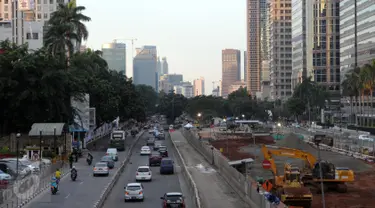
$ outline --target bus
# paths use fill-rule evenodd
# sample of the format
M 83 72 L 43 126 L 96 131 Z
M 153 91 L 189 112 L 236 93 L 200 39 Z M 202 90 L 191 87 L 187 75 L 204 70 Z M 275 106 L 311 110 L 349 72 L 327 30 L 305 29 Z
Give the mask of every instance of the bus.
M 125 143 L 126 135 L 125 131 L 119 130 L 113 130 L 111 134 L 109 144 L 110 148 L 117 148 L 118 151 L 124 151 L 125 149 Z

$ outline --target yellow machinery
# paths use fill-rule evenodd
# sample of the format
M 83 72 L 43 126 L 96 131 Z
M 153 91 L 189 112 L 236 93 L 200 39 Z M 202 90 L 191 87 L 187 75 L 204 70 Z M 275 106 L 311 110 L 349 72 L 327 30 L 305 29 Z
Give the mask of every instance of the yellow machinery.
M 294 167 L 290 164 L 286 163 L 284 166 L 284 175 L 279 175 L 274 161 L 271 154 L 268 154 L 268 151 L 266 149 L 262 148 L 264 154 L 265 158 L 270 161 L 271 165 L 271 170 L 274 176 L 273 184 L 274 184 L 272 192 L 278 196 L 284 204 L 291 206 L 301 206 L 305 208 L 310 208 L 312 201 L 312 194 L 309 188 L 303 186 L 301 179 L 301 173 L 298 167 Z
M 320 193 L 321 189 L 320 181 L 322 181 L 324 190 L 333 189 L 339 192 L 343 193 L 347 192 L 346 182 L 354 182 L 354 172 L 347 168 L 341 168 L 335 167 L 332 163 L 325 161 L 318 162 L 315 156 L 310 153 L 301 150 L 275 146 L 263 145 L 262 150 L 265 159 L 272 160 L 272 155 L 280 156 L 284 156 L 292 158 L 302 159 L 305 163 L 305 166 L 303 170 L 302 181 L 305 184 L 309 184 L 314 186 Z M 322 177 L 320 177 L 320 171 L 319 164 L 321 165 L 322 173 Z

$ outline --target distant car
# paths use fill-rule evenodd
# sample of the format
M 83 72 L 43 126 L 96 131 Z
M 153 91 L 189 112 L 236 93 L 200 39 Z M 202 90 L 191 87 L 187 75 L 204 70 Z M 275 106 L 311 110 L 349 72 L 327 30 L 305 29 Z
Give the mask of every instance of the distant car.
M 161 160 L 160 169 L 160 174 L 174 174 L 174 163 L 172 159 L 168 158 L 164 158 Z
M 157 137 L 159 140 L 165 140 L 165 134 L 163 133 L 159 133 Z
M 159 152 L 152 152 L 150 156 L 149 157 L 149 166 L 160 166 L 160 165 L 162 159 L 162 157 Z
M 107 156 L 111 156 L 112 157 L 114 161 L 118 161 L 118 153 L 117 148 L 108 148 L 106 154 Z
M 151 181 L 152 179 L 152 172 L 149 166 L 140 166 L 137 168 L 136 175 L 136 181 Z
M 156 151 L 158 151 L 160 146 L 163 146 L 163 142 L 161 141 L 155 141 L 153 149 Z
M 108 168 L 113 169 L 115 165 L 115 163 L 112 156 L 103 156 L 100 161 L 100 162 L 107 163 Z
M 146 145 L 149 146 L 153 146 L 155 142 L 155 138 L 151 137 L 147 139 Z
M 149 129 L 148 132 L 150 134 L 154 134 L 154 129 Z
M 170 193 L 165 193 L 163 197 L 161 197 L 162 201 L 162 208 L 186 208 L 185 202 L 184 199 L 185 198 L 182 193 L 178 192 L 168 192 Z
M 94 165 L 93 174 L 94 177 L 98 175 L 104 175 L 108 176 L 109 174 L 109 170 L 108 166 L 106 162 L 99 162 Z
M 150 147 L 146 146 L 143 146 L 141 149 L 140 154 L 143 155 L 150 155 L 151 154 L 151 150 Z
M 160 155 L 163 157 L 168 157 L 168 151 L 166 146 L 160 146 L 158 152 L 159 150 Z
M 143 201 L 144 199 L 144 189 L 142 184 L 140 183 L 128 183 L 124 189 L 125 193 L 124 197 L 124 201 L 127 202 L 131 200 L 139 200 Z

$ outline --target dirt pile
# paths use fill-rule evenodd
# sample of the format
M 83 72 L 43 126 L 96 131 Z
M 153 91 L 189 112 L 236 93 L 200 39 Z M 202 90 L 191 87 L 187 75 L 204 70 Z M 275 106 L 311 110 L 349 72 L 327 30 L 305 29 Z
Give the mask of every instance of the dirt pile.
M 243 146 L 244 147 L 255 144 L 253 139 L 246 138 L 248 139 L 230 139 L 211 141 L 210 143 L 217 149 L 222 149 L 222 154 L 230 160 L 232 161 L 235 160 L 239 160 L 247 158 L 254 158 L 254 155 L 250 153 L 244 152 L 240 150 Z M 255 140 L 256 144 L 262 143 L 265 144 L 274 144 L 274 139 L 270 136 L 257 136 Z

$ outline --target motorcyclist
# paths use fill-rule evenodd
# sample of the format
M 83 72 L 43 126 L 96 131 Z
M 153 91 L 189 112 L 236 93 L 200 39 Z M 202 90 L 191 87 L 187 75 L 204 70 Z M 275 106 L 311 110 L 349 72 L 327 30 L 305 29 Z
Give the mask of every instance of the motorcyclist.
M 51 180 L 51 186 L 56 188 L 57 190 L 58 188 L 58 182 L 56 181 L 58 181 L 56 177 L 53 176 Z
M 71 175 L 74 175 L 74 173 L 77 177 L 77 172 L 78 172 L 75 167 L 74 165 L 71 170 Z
M 55 176 L 57 184 L 58 184 L 61 177 L 61 173 L 59 169 L 57 169 L 55 173 Z

